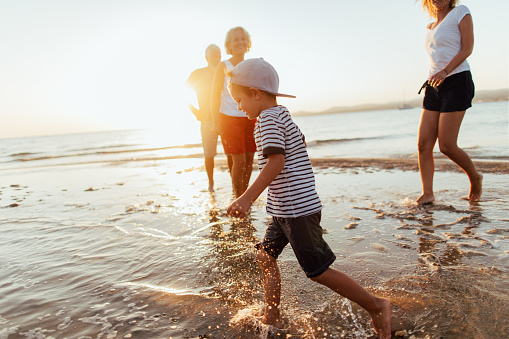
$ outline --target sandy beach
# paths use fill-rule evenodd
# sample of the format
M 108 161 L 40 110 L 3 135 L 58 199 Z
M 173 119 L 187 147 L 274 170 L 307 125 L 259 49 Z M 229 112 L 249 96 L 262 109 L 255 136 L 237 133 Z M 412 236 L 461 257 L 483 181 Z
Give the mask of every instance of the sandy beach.
M 264 299 L 254 245 L 263 237 L 269 218 L 265 211 L 265 194 L 254 204 L 247 220 L 234 220 L 225 213 L 232 200 L 232 188 L 223 153 L 217 156 L 214 194 L 208 192 L 198 128 L 183 139 L 166 130 L 131 130 L 0 140 L 0 339 L 33 338 L 241 338 L 245 339 L 266 338 L 265 328 L 256 324 Z M 482 200 L 474 203 L 465 200 L 469 189 L 468 177 L 436 150 L 434 185 L 436 202 L 419 208 L 413 203 L 420 194 L 421 183 L 416 157 L 416 130 L 420 110 L 394 110 L 295 117 L 305 134 L 316 177 L 316 188 L 323 204 L 322 221 L 326 240 L 338 258 L 332 266 L 350 275 L 369 290 L 392 300 L 392 330 L 394 338 L 509 338 L 509 287 L 509 202 L 507 128 L 507 102 L 476 104 L 465 119 L 460 142 L 484 176 Z M 368 315 L 359 307 L 305 278 L 290 247 L 279 258 L 282 275 L 282 318 L 292 338 L 375 338 Z
M 404 171 L 419 171 L 417 159 L 403 158 L 315 158 L 311 160 L 313 167 L 322 169 L 329 168 L 340 168 L 344 169 L 355 168 L 374 168 L 386 170 L 397 169 Z M 509 174 L 509 162 L 487 161 L 474 161 L 476 167 L 482 173 L 505 174 Z M 460 168 L 448 159 L 435 159 L 435 167 L 437 171 L 446 171 L 461 172 Z M 226 169 L 226 163 L 224 160 L 217 163 L 222 169 Z
M 255 203 L 247 221 L 234 220 L 226 215 L 226 208 L 232 199 L 229 175 L 218 162 L 216 173 L 216 193 L 209 193 L 201 159 L 181 159 L 123 163 L 76 165 L 2 172 L 0 231 L 2 236 L 0 338 L 47 337 L 110 338 L 264 338 L 264 334 L 253 327 L 263 302 L 260 274 L 253 246 L 263 236 L 267 220 L 264 197 Z M 438 161 L 435 178 L 436 204 L 417 208 L 413 202 L 420 192 L 420 180 L 415 161 L 396 159 L 313 159 L 317 189 L 324 205 L 322 221 L 326 239 L 338 258 L 332 266 L 350 275 L 375 294 L 390 298 L 392 302 L 392 331 L 396 338 L 493 338 L 509 336 L 509 291 L 507 284 L 509 270 L 508 165 L 503 162 L 476 162 L 485 177 L 483 199 L 475 204 L 462 199 L 468 192 L 468 179 L 445 161 Z M 279 260 L 283 278 L 282 317 L 293 338 L 375 338 L 367 314 L 357 306 L 308 280 L 301 271 L 291 249 L 287 247 Z

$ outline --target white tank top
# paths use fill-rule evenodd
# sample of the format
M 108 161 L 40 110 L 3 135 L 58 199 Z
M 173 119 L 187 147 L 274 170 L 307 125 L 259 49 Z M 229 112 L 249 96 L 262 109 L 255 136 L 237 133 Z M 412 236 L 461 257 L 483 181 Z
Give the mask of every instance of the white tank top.
M 465 5 L 460 5 L 451 10 L 440 24 L 433 29 L 427 29 L 425 41 L 425 47 L 431 61 L 430 76 L 442 70 L 461 50 L 461 33 L 459 28 L 459 24 L 464 17 L 471 12 L 469 10 Z M 468 63 L 466 60 L 451 72 L 448 76 L 471 69 Z
M 245 113 L 237 109 L 238 106 L 231 96 L 228 90 L 228 79 L 229 77 L 225 75 L 223 89 L 222 88 L 221 100 L 220 113 L 230 116 L 237 117 L 248 117 Z M 225 67 L 225 73 L 228 73 L 232 71 L 234 67 L 228 59 L 224 61 Z

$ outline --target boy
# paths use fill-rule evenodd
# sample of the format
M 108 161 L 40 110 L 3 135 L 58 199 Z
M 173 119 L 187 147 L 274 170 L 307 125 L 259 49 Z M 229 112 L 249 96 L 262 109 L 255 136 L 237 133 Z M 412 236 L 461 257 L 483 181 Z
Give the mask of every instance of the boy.
M 380 338 L 390 338 L 390 300 L 373 296 L 347 275 L 329 266 L 335 261 L 335 256 L 323 238 L 320 223 L 322 205 L 316 192 L 314 176 L 305 146 L 304 137 L 285 107 L 277 104 L 276 96 L 295 97 L 278 93 L 279 79 L 276 71 L 271 65 L 262 59 L 247 59 L 236 66 L 230 75 L 229 90 L 239 109 L 245 112 L 250 119 L 257 119 L 254 135 L 256 141 L 260 173 L 251 186 L 236 200 L 228 208 L 228 215 L 243 218 L 259 195 L 268 187 L 267 202 L 267 213 L 273 217 L 262 242 L 256 245 L 258 252 L 257 256 L 262 269 L 265 300 L 265 311 L 262 322 L 277 330 L 282 328 L 279 309 L 281 280 L 276 259 L 286 245 L 290 243 L 300 265 L 310 279 L 328 287 L 343 296 L 355 302 L 368 311 L 372 318 L 375 330 Z

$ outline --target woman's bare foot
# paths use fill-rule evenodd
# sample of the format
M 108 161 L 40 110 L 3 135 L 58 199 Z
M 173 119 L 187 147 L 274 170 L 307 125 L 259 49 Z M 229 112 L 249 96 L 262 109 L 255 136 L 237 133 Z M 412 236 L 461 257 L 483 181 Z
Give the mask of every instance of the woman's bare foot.
M 391 327 L 390 323 L 391 319 L 391 304 L 389 300 L 384 298 L 378 298 L 380 303 L 380 307 L 378 311 L 374 313 L 371 313 L 372 320 L 375 331 L 380 339 L 391 339 Z
M 482 193 L 482 187 L 483 175 L 479 173 L 479 177 L 477 179 L 471 180 L 471 185 L 468 200 L 473 201 L 479 201 Z
M 416 201 L 417 204 L 420 205 L 430 204 L 434 202 L 435 200 L 434 196 L 433 194 L 423 193 Z

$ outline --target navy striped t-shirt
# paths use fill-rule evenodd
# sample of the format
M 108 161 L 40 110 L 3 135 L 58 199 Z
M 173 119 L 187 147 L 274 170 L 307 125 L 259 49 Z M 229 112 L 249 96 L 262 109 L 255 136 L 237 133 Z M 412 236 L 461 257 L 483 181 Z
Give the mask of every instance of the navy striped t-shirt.
M 291 218 L 313 214 L 321 210 L 322 205 L 315 188 L 315 180 L 309 157 L 305 147 L 303 135 L 298 127 L 293 121 L 286 107 L 282 106 L 277 106 L 263 111 L 258 117 L 254 132 L 258 155 L 258 165 L 261 171 L 268 160 L 268 154 L 283 154 L 285 158 L 284 168 L 268 187 L 267 204 L 267 212 L 270 216 Z

